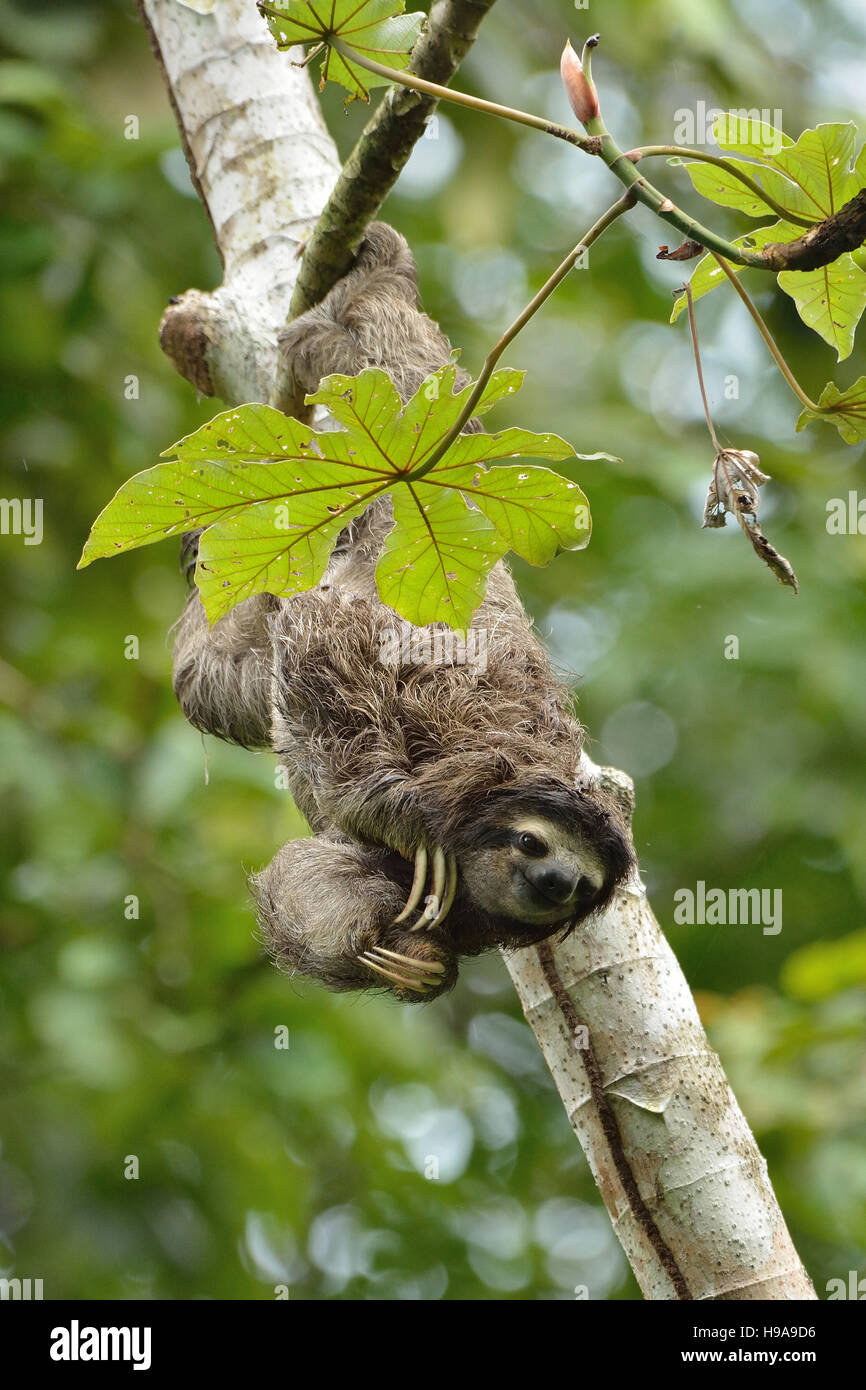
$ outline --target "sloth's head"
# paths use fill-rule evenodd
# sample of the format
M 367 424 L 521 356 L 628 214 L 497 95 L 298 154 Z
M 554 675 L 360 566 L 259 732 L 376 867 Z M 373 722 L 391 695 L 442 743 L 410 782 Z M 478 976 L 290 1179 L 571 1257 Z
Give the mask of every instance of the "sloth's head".
M 489 794 L 477 815 L 461 832 L 458 860 L 464 890 L 476 907 L 496 918 L 505 918 L 528 927 L 527 937 L 560 924 L 574 925 L 608 902 L 617 884 L 627 877 L 634 863 L 629 843 L 614 807 L 589 790 L 573 788 L 553 781 L 508 787 Z

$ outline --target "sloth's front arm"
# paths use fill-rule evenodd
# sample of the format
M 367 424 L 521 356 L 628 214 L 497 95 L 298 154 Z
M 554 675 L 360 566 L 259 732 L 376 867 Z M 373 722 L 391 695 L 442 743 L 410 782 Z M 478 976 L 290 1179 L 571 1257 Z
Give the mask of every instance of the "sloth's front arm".
M 336 589 L 299 595 L 271 619 L 274 652 L 272 745 L 286 768 L 290 790 L 315 829 L 340 834 L 372 849 L 392 851 L 413 868 L 407 899 L 398 921 L 411 921 L 417 909 L 431 928 L 447 915 L 458 887 L 455 856 L 441 847 L 442 825 L 423 773 L 432 753 L 438 752 L 435 706 L 439 703 L 430 690 L 413 690 L 399 670 L 382 659 L 387 637 L 393 636 L 394 615 L 379 603 L 344 595 Z M 450 682 L 445 671 L 436 685 L 444 703 Z
M 457 980 L 457 959 L 451 938 L 441 931 L 412 930 L 401 916 L 411 868 L 396 856 L 358 844 L 337 834 L 322 833 L 309 839 L 291 841 L 280 849 L 270 864 L 251 879 L 263 939 L 276 963 L 289 974 L 301 973 L 334 990 L 370 990 L 388 986 L 403 999 L 426 1000 L 451 988 Z

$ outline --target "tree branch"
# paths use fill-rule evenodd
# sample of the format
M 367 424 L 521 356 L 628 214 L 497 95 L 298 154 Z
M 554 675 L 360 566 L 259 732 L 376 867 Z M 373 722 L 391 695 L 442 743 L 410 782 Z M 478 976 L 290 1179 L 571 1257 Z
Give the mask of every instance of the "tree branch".
M 291 303 L 292 318 L 316 304 L 350 268 L 366 229 L 396 181 L 437 104 L 436 97 L 401 86 L 389 87 L 345 164 L 306 248 Z M 409 73 L 444 86 L 449 81 L 475 40 L 480 24 L 496 0 L 437 0 L 413 53 Z
M 224 268 L 223 284 L 215 291 L 188 290 L 170 302 L 161 326 L 161 345 L 174 366 L 204 395 L 217 395 L 229 403 L 269 400 L 278 366 L 277 334 L 285 322 L 298 269 L 297 251 L 311 231 L 338 176 L 340 164 L 306 71 L 292 66 L 289 54 L 278 52 L 252 0 L 217 0 L 210 14 L 200 14 L 174 0 L 137 0 L 165 79 L 194 185 L 206 209 Z
M 685 213 L 637 171 L 633 156 L 642 152 L 623 153 L 607 130 L 601 116 L 587 122 L 587 130 L 601 138 L 600 157 L 625 187 L 634 191 L 636 198 L 698 246 L 741 266 L 776 272 L 783 270 L 808 271 L 830 263 L 844 252 L 857 249 L 866 238 L 866 190 L 862 190 L 836 214 L 815 226 L 791 243 L 770 243 L 756 252 L 739 247 Z
M 619 1238 L 646 1299 L 656 1300 L 812 1300 L 817 1296 L 793 1246 L 768 1177 L 767 1168 L 717 1057 L 708 1043 L 685 978 L 651 910 L 642 885 L 635 878 L 600 916 L 551 950 L 549 944 L 506 954 L 506 963 Z M 634 795 L 630 779 L 617 770 L 597 767 L 584 755 L 585 770 L 627 809 Z
M 748 189 L 785 221 L 810 228 L 814 225 L 812 220 L 787 209 L 759 183 L 738 166 L 735 160 L 697 149 L 671 144 L 667 145 L 648 145 L 637 147 L 627 152 L 626 157 L 636 164 L 643 159 L 653 157 L 679 157 L 683 162 L 687 160 L 709 164 L 721 169 Z M 755 164 L 755 172 L 760 172 L 760 166 Z
M 789 243 L 767 243 L 760 253 L 766 267 L 775 272 L 787 270 L 809 271 L 831 263 L 845 253 L 858 249 L 866 239 L 866 189 L 862 189 L 836 213 L 808 230 L 804 235 Z
M 752 179 L 721 158 L 672 146 L 645 146 L 623 153 L 598 113 L 584 123 L 589 139 L 538 116 L 455 92 L 433 82 L 392 69 L 358 52 L 338 38 L 331 39 L 333 49 L 363 68 L 394 83 L 391 92 L 405 90 L 408 83 L 431 101 L 448 100 L 496 115 L 568 141 L 586 153 L 601 158 L 635 198 L 673 226 L 688 240 L 678 251 L 658 258 L 683 261 L 698 255 L 703 248 L 740 266 L 772 271 L 787 270 L 809 271 L 831 262 L 846 251 L 857 249 L 866 239 L 866 190 L 861 191 L 839 212 L 817 225 L 798 215 L 790 214 Z M 686 213 L 637 171 L 636 164 L 648 155 L 683 153 L 723 168 L 784 217 L 811 230 L 791 243 L 772 243 L 758 251 L 741 248 Z M 352 255 L 358 249 L 365 225 L 378 207 L 377 202 L 359 230 L 348 220 L 345 225 L 352 228 Z M 339 241 L 340 208 L 334 207 L 335 223 L 328 218 L 327 237 Z M 299 292 L 292 312 L 301 312 L 317 300 L 302 301 Z M 351 256 L 339 274 L 343 275 L 351 263 Z M 327 282 L 323 294 L 332 286 Z

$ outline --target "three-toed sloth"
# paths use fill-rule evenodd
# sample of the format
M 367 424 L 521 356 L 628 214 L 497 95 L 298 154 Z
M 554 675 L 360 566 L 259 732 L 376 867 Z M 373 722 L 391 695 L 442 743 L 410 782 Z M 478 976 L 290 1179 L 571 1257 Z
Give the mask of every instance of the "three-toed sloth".
M 413 629 L 379 599 L 373 570 L 391 523 L 390 504 L 379 500 L 344 532 L 317 588 L 286 598 L 264 595 L 246 600 L 210 628 L 197 592 L 192 593 L 176 629 L 173 685 L 185 715 L 198 728 L 250 748 L 271 748 L 286 769 L 290 791 L 315 834 L 285 845 L 252 882 L 262 933 L 278 964 L 338 990 L 388 988 L 404 999 L 430 998 L 455 984 L 458 958 L 493 948 L 526 946 L 573 927 L 605 904 L 633 867 L 629 840 L 616 806 L 581 768 L 582 732 L 502 563 L 496 564 L 469 633 L 460 640 L 443 625 Z M 371 225 L 353 268 L 318 306 L 291 323 L 280 341 L 297 403 L 331 371 L 354 374 L 371 365 L 387 370 L 405 400 L 429 374 L 449 360 L 450 345 L 433 322 L 419 311 L 415 265 L 404 239 L 383 223 Z

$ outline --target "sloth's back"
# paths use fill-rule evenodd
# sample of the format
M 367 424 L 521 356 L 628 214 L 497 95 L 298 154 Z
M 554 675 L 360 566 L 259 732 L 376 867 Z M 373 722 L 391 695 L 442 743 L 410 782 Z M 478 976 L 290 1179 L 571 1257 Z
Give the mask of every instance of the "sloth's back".
M 579 752 L 581 730 L 568 707 L 568 693 L 556 678 L 547 655 L 524 612 L 506 567 L 500 562 L 491 572 L 485 597 L 466 633 L 457 634 L 444 623 L 415 628 L 381 602 L 374 580 L 380 544 L 391 518 L 383 507 L 336 554 L 320 586 L 282 601 L 271 619 L 275 656 L 273 745 L 287 768 L 293 793 L 309 816 L 318 786 L 338 778 L 357 779 L 380 761 L 406 777 L 434 763 L 484 751 L 533 749 L 533 761 L 567 745 L 569 754 Z

